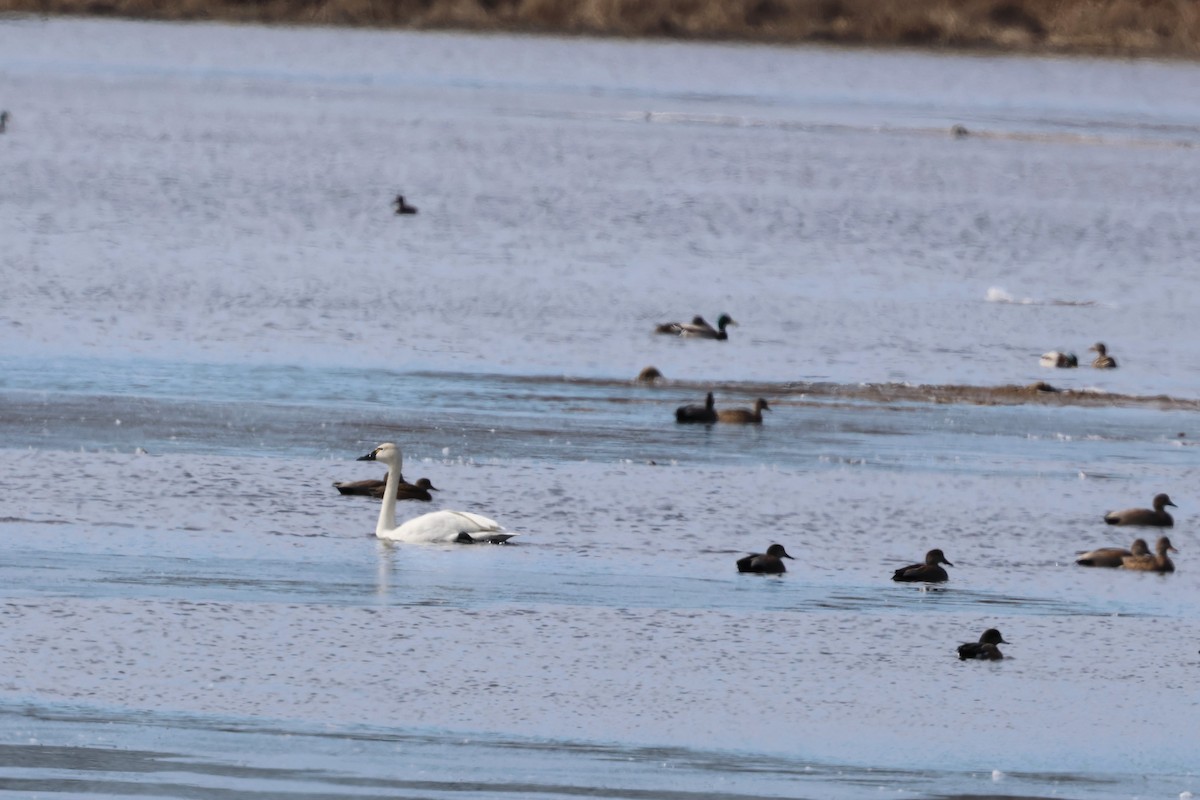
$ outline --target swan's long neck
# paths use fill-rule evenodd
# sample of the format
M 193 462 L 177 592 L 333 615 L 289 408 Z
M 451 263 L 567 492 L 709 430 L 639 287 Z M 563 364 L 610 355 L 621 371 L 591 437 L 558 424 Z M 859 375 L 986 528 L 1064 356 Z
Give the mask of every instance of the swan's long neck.
M 382 536 L 396 528 L 396 513 L 397 492 L 402 463 L 397 458 L 397 463 L 389 466 L 382 503 L 376 529 L 376 536 Z

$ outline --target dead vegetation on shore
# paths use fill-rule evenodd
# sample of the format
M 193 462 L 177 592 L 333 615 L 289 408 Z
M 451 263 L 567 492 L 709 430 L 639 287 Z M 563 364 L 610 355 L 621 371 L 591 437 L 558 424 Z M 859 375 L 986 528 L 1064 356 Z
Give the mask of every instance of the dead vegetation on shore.
M 944 47 L 1017 52 L 1085 53 L 1151 56 L 1200 57 L 1200 3 L 1195 0 L 0 0 L 0 9 L 10 12 L 122 16 L 131 18 L 418 28 L 441 28 L 614 36 L 736 40 L 785 43 L 815 42 L 878 46 Z

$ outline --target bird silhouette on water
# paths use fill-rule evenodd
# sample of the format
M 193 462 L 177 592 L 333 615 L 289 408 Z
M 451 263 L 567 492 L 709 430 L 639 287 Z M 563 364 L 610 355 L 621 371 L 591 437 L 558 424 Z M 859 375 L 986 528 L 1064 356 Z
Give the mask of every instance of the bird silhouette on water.
M 794 561 L 781 544 L 771 544 L 765 554 L 751 554 L 737 560 L 738 573 L 781 574 L 786 572 L 786 567 L 782 561 L 783 557 Z
M 717 422 L 717 414 L 714 407 L 714 397 L 712 392 L 708 392 L 703 406 L 692 404 L 678 407 L 675 412 L 675 418 L 678 423 L 709 424 Z
M 988 628 L 981 636 L 978 642 L 961 644 L 957 649 L 960 660 L 976 659 L 987 660 L 999 660 L 1004 657 L 996 645 L 1000 643 L 1009 644 L 1003 638 L 998 629 Z
M 903 567 L 894 571 L 893 580 L 900 582 L 944 582 L 948 580 L 948 574 L 939 564 L 954 565 L 945 558 L 941 549 L 934 549 L 927 552 L 924 562 Z
M 393 206 L 395 209 L 395 215 L 412 215 L 417 214 L 418 210 L 415 206 L 409 205 L 402 194 L 397 194 L 393 202 Z

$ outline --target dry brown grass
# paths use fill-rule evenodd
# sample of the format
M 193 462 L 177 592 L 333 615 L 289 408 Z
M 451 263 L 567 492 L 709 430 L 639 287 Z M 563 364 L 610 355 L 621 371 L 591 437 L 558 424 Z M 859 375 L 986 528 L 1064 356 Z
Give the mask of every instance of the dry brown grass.
M 792 43 L 821 42 L 883 46 L 981 48 L 1005 51 L 1200 57 L 1200 0 L 0 0 L 0 11 L 52 14 L 86 14 L 158 19 L 205 19 L 247 22 L 489 30 L 616 36 L 722 39 Z

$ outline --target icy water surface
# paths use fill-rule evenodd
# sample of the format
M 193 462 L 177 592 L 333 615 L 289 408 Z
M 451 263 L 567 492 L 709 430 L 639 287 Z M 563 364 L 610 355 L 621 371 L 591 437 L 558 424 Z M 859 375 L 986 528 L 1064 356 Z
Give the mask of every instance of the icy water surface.
M 1194 528 L 1200 361 L 1196 317 L 1200 166 L 1199 68 L 1185 64 L 1073 61 L 379 32 L 14 19 L 0 23 L 0 104 L 14 115 L 1 141 L 0 535 L 0 791 L 20 796 L 291 797 L 1176 797 L 1200 787 L 1196 739 L 1200 584 Z M 337 495 L 332 482 L 382 476 L 381 466 L 352 460 L 383 440 L 402 444 L 407 478 L 429 477 L 440 490 L 429 507 L 480 510 L 520 533 L 511 546 L 396 547 L 375 540 L 376 501 Z M 1160 490 L 1176 499 L 1174 575 L 1076 568 L 1075 551 L 1158 534 L 1104 526 L 1104 510 L 1147 503 Z M 672 411 L 713 389 L 722 408 L 770 399 L 763 426 L 676 426 Z M 651 333 L 656 323 L 725 312 L 739 320 L 727 342 L 684 341 Z M 1108 342 L 1120 369 L 1045 370 L 1037 355 L 1054 347 L 1085 353 L 1095 340 Z M 888 580 L 933 546 L 954 562 L 947 585 L 927 589 Z M 785 577 L 738 576 L 733 561 L 779 541 L 796 557 Z M 1002 663 L 958 662 L 953 649 L 993 625 L 1009 640 Z M 400 190 L 421 212 L 400 220 L 387 205 Z M 631 382 L 650 363 L 668 376 L 654 387 Z

